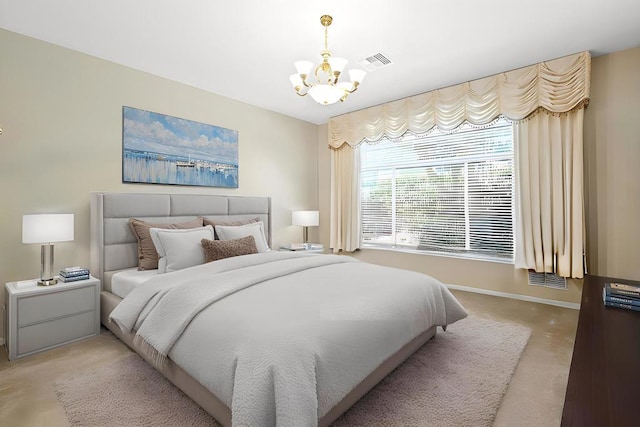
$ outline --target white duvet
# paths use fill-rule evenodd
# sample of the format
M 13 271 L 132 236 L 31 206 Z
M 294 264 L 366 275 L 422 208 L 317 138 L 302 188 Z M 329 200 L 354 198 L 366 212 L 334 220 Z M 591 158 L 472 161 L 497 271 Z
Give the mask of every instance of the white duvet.
M 111 313 L 110 318 L 125 332 L 136 331 L 136 337 L 160 365 L 167 356 L 212 392 L 231 409 L 233 426 L 315 426 L 323 416 L 364 378 L 408 342 L 434 325 L 445 326 L 467 316 L 465 310 L 440 282 L 423 274 L 364 263 L 347 256 L 278 252 L 269 252 L 226 259 L 158 276 L 141 285 L 129 294 Z

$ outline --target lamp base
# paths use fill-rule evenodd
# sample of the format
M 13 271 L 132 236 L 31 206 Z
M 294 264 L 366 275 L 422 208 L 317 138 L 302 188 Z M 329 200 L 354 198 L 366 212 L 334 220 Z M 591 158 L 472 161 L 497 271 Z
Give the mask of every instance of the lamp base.
M 43 244 L 41 247 L 41 264 L 40 279 L 38 282 L 38 286 L 47 286 L 54 285 L 59 281 L 53 277 L 54 275 L 53 271 L 54 251 L 54 245 L 50 243 L 48 244 Z
M 58 280 L 54 278 L 53 279 L 39 280 L 38 279 L 37 285 L 40 286 L 49 286 L 54 285 L 58 283 Z

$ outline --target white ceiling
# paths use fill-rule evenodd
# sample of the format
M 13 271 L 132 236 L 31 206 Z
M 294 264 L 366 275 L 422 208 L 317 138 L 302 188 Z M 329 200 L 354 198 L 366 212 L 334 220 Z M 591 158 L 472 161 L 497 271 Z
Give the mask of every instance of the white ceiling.
M 640 45 L 640 0 L 315 0 L 234 0 L 172 0 L 0 0 L 0 27 L 157 75 L 316 124 L 325 123 L 329 117 L 431 90 L 586 50 L 595 56 Z M 348 59 L 347 69 L 367 56 L 381 51 L 394 62 L 391 66 L 369 73 L 358 90 L 343 103 L 323 107 L 308 97 L 301 98 L 294 93 L 287 77 L 294 72 L 293 61 L 304 59 L 319 63 L 324 35 L 319 19 L 322 14 L 330 14 L 335 19 L 329 29 L 329 47 L 333 54 Z

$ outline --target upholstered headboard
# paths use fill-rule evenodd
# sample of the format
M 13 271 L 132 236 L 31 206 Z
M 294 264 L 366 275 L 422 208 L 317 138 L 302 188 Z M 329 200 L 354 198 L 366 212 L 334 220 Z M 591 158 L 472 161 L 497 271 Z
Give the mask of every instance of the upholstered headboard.
M 267 240 L 270 247 L 272 242 L 271 223 L 271 199 L 267 197 L 253 197 L 189 194 L 120 193 L 93 192 L 91 196 L 91 258 L 90 267 L 91 273 L 102 281 L 104 290 L 110 291 L 111 275 L 117 271 L 138 266 L 137 240 L 129 225 L 129 218 L 138 218 L 150 222 L 165 223 L 182 222 L 192 220 L 199 216 L 218 221 L 233 221 L 258 217 L 264 222 Z

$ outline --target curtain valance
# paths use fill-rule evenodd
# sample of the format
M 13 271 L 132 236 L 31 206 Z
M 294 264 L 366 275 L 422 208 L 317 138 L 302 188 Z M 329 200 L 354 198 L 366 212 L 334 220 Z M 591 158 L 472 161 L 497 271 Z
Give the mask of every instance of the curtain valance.
M 378 141 L 383 137 L 398 138 L 408 131 L 418 134 L 424 133 L 436 126 L 442 130 L 453 130 L 465 121 L 475 125 L 486 125 L 501 115 L 513 121 L 519 121 L 541 108 L 552 113 L 565 113 L 588 102 L 590 94 L 590 67 L 591 59 L 588 51 L 564 57 L 449 87 L 421 94 L 331 118 L 329 124 L 329 146 L 336 150 L 345 144 L 356 146 L 364 141 Z

